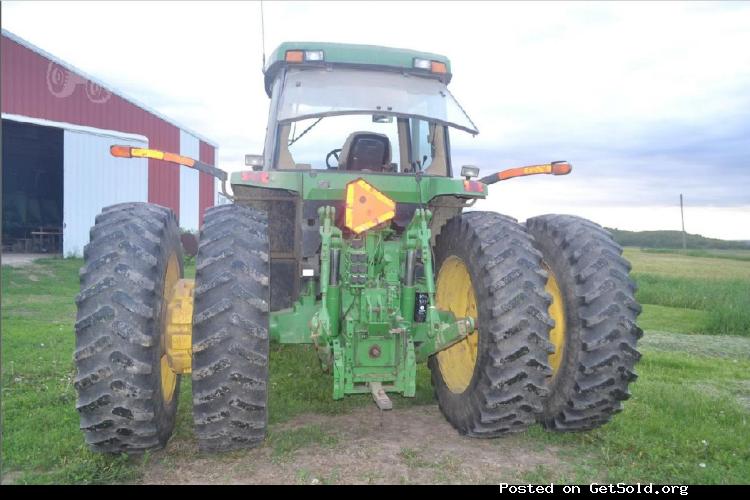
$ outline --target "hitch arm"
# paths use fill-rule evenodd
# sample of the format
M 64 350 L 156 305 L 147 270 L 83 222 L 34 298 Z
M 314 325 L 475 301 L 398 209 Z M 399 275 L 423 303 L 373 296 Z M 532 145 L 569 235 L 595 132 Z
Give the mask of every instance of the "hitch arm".
M 475 322 L 473 317 L 456 318 L 449 312 L 436 310 L 440 322 L 437 325 L 435 336 L 426 335 L 423 341 L 416 346 L 415 351 L 417 362 L 421 362 L 426 361 L 428 357 L 450 347 L 456 343 L 464 339 L 476 329 Z
M 571 172 L 572 166 L 566 161 L 556 161 L 547 164 L 535 165 L 508 169 L 486 176 L 480 179 L 481 182 L 487 185 L 516 177 L 539 174 L 566 175 Z

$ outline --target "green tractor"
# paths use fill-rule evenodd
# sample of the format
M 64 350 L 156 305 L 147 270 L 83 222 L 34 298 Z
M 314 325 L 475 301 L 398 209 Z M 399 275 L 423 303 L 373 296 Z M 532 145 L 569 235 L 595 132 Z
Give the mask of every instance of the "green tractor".
M 324 43 L 284 43 L 272 54 L 264 72 L 270 107 L 264 154 L 245 158 L 248 169 L 231 175 L 193 159 L 155 150 L 112 146 L 114 156 L 158 158 L 212 174 L 220 180 L 229 203 L 208 209 L 199 238 L 195 280 L 185 280 L 178 222 L 172 210 L 148 203 L 126 203 L 105 208 L 96 220 L 84 255 L 76 325 L 77 405 L 86 442 L 97 452 L 136 453 L 166 445 L 174 426 L 181 375 L 191 374 L 195 431 L 201 451 L 217 451 L 256 446 L 264 440 L 268 420 L 269 342 L 313 345 L 336 400 L 354 394 L 371 394 L 382 411 L 391 408 L 390 394 L 415 396 L 417 363 L 427 362 L 440 410 L 459 433 L 477 437 L 493 437 L 524 430 L 536 421 L 553 431 L 587 430 L 604 424 L 622 408 L 639 358 L 636 291 L 621 249 L 599 225 L 571 215 L 541 215 L 522 223 L 498 213 L 464 210 L 487 196 L 489 184 L 529 174 L 567 174 L 572 169 L 566 161 L 512 169 L 478 178 L 478 168 L 465 165 L 454 179 L 449 133 L 479 133 L 447 87 L 452 75 L 449 59 L 435 54 L 381 47 Z

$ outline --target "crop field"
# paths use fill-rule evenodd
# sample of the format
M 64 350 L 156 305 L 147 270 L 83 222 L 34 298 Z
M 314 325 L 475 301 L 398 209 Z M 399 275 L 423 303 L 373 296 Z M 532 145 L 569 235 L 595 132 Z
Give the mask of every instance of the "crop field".
M 699 256 L 684 255 L 676 253 L 645 251 L 627 248 L 624 253 L 633 265 L 633 274 L 639 286 L 637 298 L 645 306 L 640 321 L 642 328 L 693 333 L 736 335 L 750 337 L 750 259 L 750 251 L 713 251 L 699 251 Z
M 134 458 L 91 454 L 78 427 L 73 363 L 75 307 L 80 259 L 41 260 L 22 268 L 2 268 L 2 483 L 375 483 L 624 482 L 750 484 L 750 252 L 728 251 L 717 254 L 705 249 L 685 256 L 674 251 L 626 249 L 645 309 L 638 322 L 646 332 L 639 346 L 643 354 L 630 400 L 610 424 L 589 433 L 557 434 L 536 426 L 524 433 L 493 440 L 476 440 L 459 436 L 443 419 L 433 398 L 427 368 L 419 368 L 417 395 L 413 400 L 394 396 L 394 411 L 381 414 L 367 396 L 351 396 L 339 402 L 331 401 L 331 376 L 320 373 L 314 352 L 305 346 L 271 346 L 270 437 L 259 449 L 218 455 L 199 455 L 192 434 L 190 379 L 182 379 L 177 429 L 166 449 Z

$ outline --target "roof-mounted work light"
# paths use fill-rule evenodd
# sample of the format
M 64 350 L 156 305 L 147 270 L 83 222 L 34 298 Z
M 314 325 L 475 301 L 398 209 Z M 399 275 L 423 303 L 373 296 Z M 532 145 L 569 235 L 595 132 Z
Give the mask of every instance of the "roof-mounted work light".
M 285 61 L 288 63 L 316 62 L 320 62 L 324 61 L 324 52 L 321 50 L 287 50 L 285 56 Z
M 414 58 L 413 63 L 414 68 L 426 70 L 432 72 L 432 73 L 445 74 L 447 73 L 447 68 L 446 64 L 442 62 L 418 58 Z

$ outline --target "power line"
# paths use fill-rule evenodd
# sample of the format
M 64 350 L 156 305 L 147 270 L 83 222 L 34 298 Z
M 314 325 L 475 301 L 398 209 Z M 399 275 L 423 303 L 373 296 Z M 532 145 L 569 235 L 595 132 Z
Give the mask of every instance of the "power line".
M 260 1 L 261 18 L 261 22 L 262 44 L 262 70 L 265 70 L 265 63 L 266 59 L 265 54 L 265 38 L 264 23 L 263 0 Z
M 683 199 L 683 196 L 681 192 L 680 194 L 680 207 L 681 211 L 682 231 L 682 241 L 683 251 L 686 251 L 686 237 L 684 221 Z

